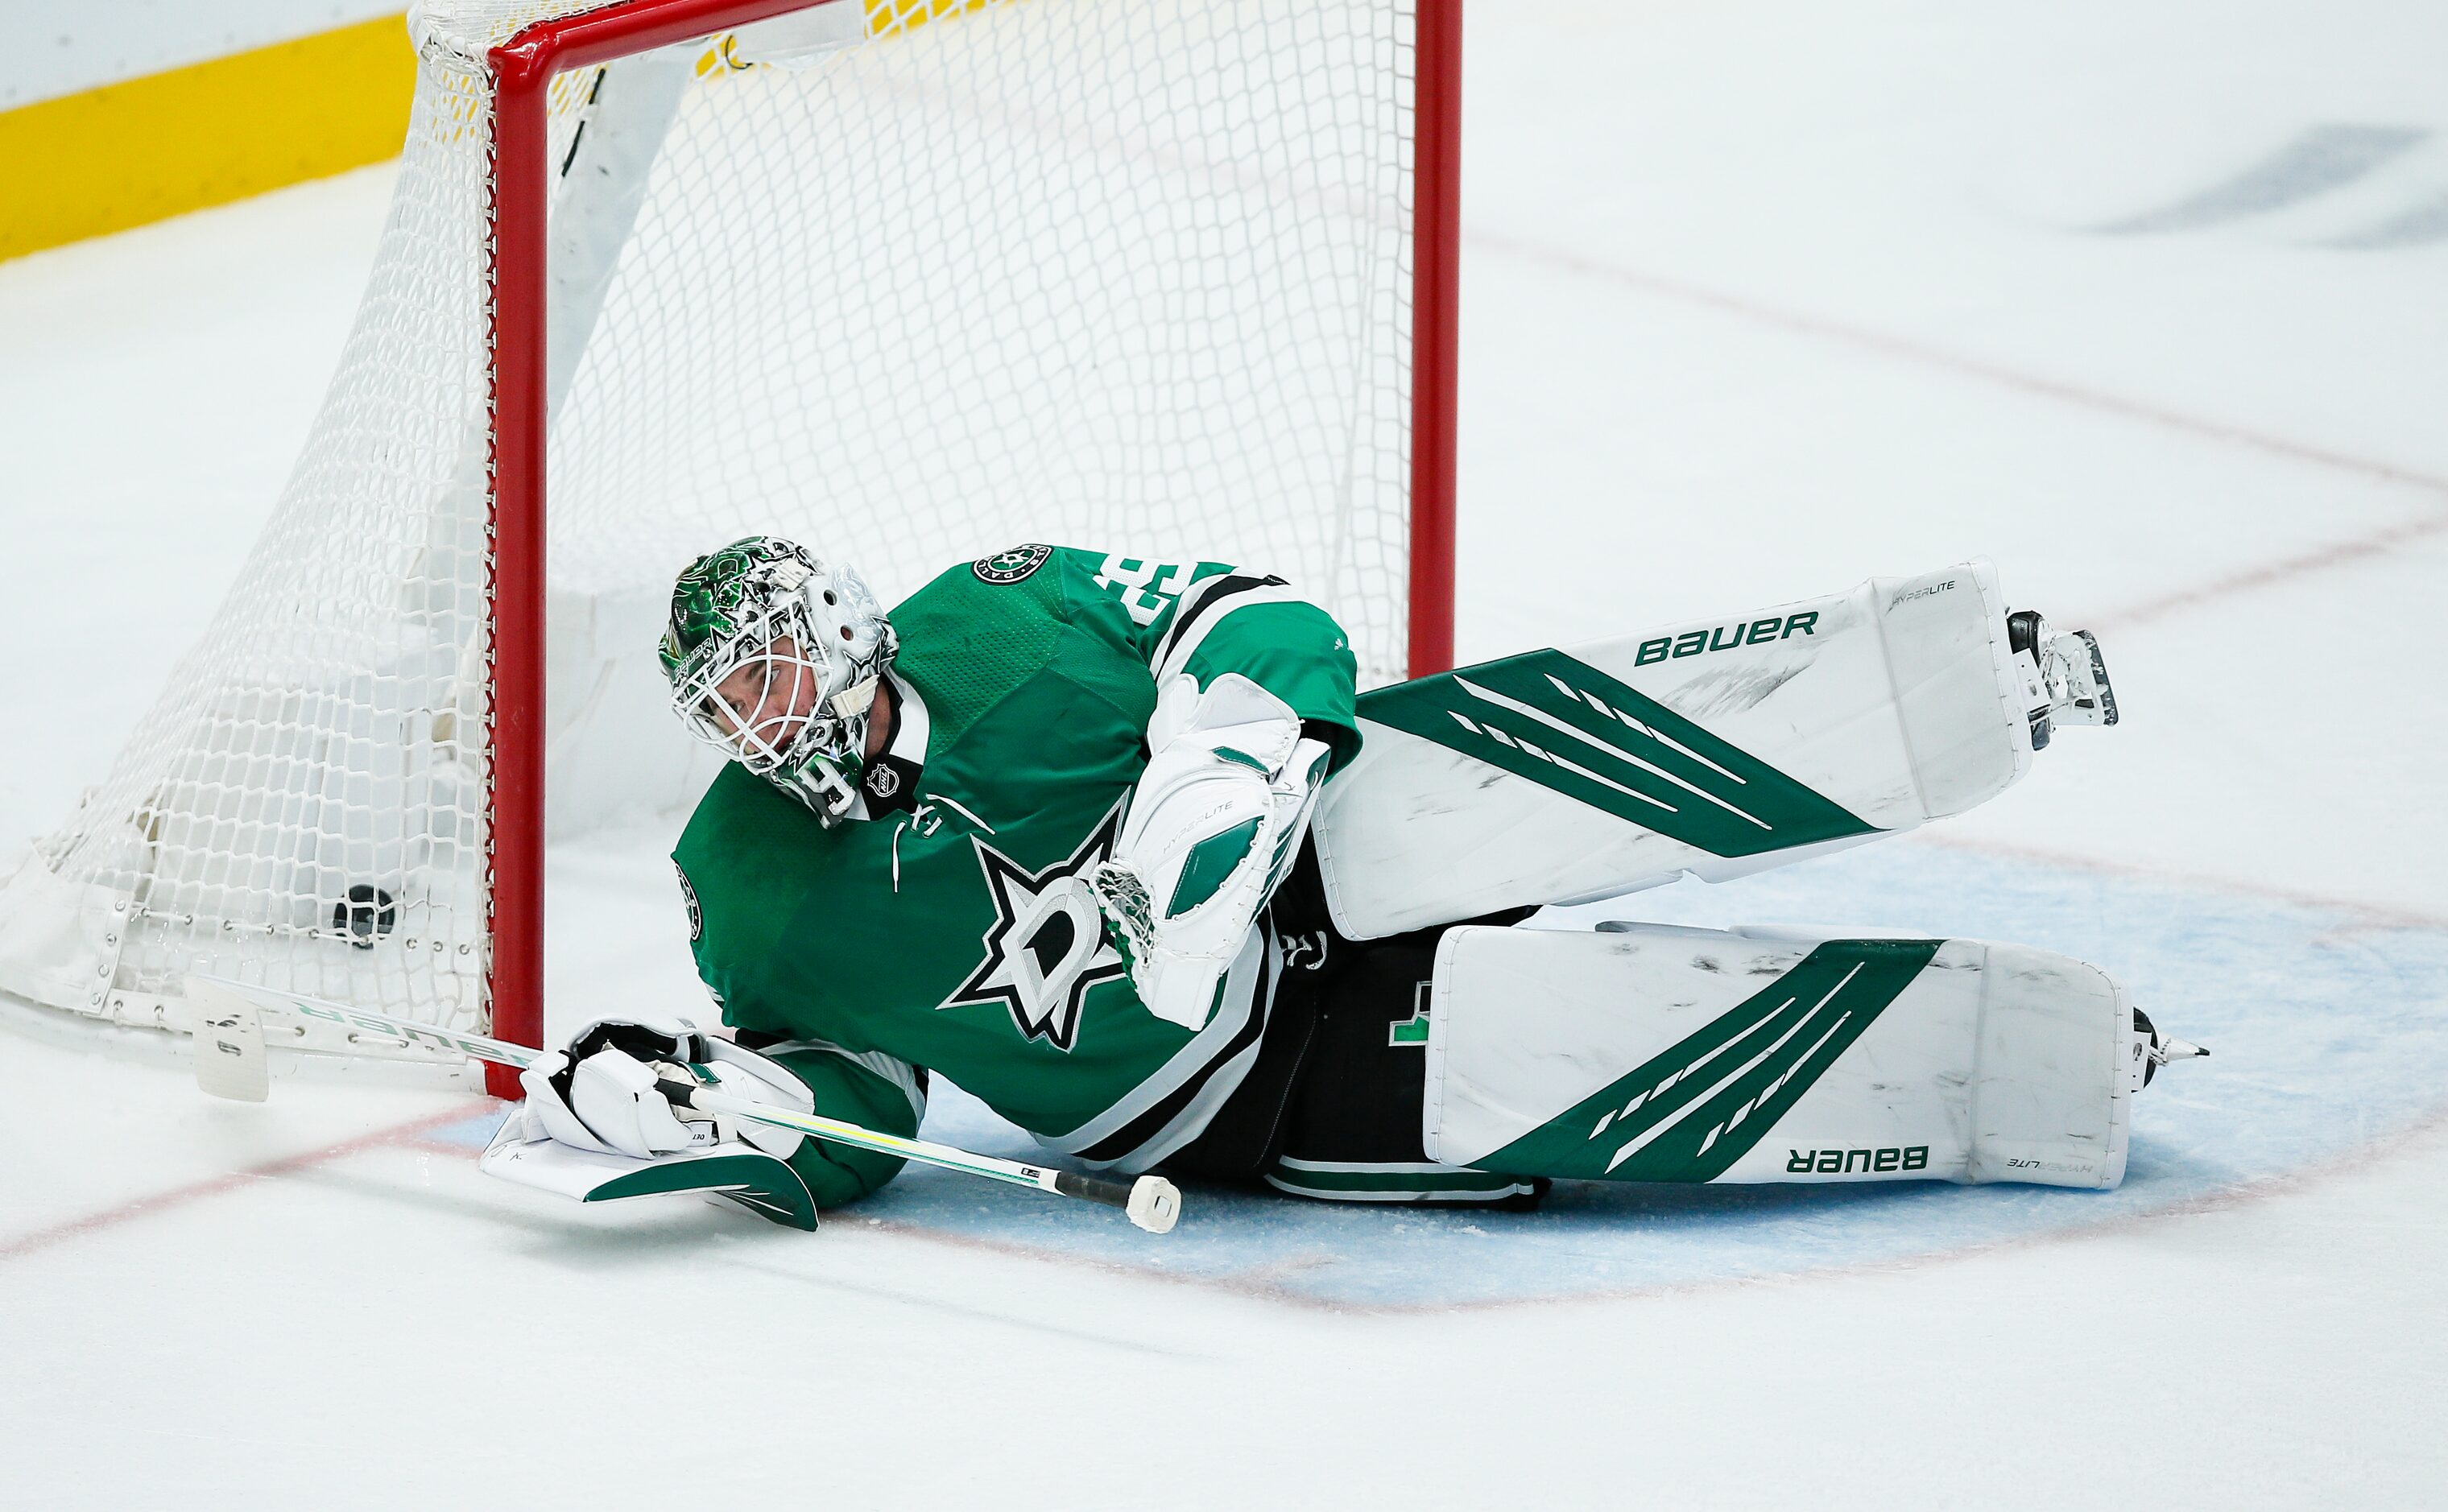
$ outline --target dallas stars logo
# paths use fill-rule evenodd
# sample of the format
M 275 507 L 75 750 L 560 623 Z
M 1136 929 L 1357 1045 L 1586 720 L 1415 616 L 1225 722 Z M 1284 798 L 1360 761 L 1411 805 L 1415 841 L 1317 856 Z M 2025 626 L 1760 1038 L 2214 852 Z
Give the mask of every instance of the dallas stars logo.
M 1050 557 L 1052 546 L 1032 542 L 978 560 L 972 564 L 973 574 L 981 581 L 990 584 L 1006 585 L 1023 581 L 1037 570 Z
M 1119 802 L 1069 857 L 1035 873 L 1027 871 L 978 836 L 971 835 L 998 916 L 983 937 L 985 959 L 940 1008 L 1000 1001 L 1025 1040 L 1042 1040 L 1066 1053 L 1073 1045 L 1085 995 L 1096 984 L 1124 975 L 1127 965 L 1107 940 L 1089 874 L 1111 855 L 1123 810 Z

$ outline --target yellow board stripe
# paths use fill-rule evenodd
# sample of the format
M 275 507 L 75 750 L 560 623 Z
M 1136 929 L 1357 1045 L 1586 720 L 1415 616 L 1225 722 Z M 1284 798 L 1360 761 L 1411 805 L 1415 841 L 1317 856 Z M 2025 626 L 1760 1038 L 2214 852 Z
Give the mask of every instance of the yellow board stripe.
M 869 36 L 875 39 L 902 36 L 931 21 L 986 9 L 1014 0 L 864 0 Z M 695 64 L 695 73 L 701 79 L 722 70 L 743 71 L 754 66 L 740 62 L 734 50 L 736 33 L 720 33 Z
M 402 148 L 416 64 L 402 15 L 392 15 L 0 113 L 0 259 L 111 232 L 394 157 Z
M 0 113 L 0 260 L 145 223 L 397 156 L 417 73 L 404 17 L 396 14 Z M 985 9 L 1000 0 L 865 0 L 870 35 L 884 38 L 961 12 Z M 700 75 L 728 61 L 719 45 L 699 65 Z
M 1001 0 L 866 0 L 870 34 L 878 38 L 912 29 L 928 22 L 959 12 L 983 10 Z

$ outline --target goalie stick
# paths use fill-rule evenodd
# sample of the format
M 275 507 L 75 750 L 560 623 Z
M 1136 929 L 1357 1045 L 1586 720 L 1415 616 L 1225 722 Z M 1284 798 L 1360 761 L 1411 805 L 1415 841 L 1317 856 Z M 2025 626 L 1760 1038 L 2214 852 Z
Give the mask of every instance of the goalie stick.
M 186 978 L 199 1012 L 193 1068 L 201 1090 L 237 1101 L 265 1101 L 270 1087 L 262 1027 L 262 1013 L 292 1014 L 522 1070 L 543 1053 L 530 1047 L 201 973 Z M 1150 1174 L 1128 1181 L 981 1155 L 925 1140 L 907 1139 L 817 1115 L 801 1114 L 666 1079 L 657 1088 L 672 1101 L 708 1113 L 754 1121 L 937 1167 L 1122 1209 L 1135 1225 L 1152 1234 L 1168 1234 L 1178 1219 L 1181 1196 L 1172 1181 Z

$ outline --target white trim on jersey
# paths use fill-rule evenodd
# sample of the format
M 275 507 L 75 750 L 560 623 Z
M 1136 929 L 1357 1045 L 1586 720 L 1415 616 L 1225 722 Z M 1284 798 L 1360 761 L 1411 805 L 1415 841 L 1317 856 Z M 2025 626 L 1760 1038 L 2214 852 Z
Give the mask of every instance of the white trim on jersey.
M 1061 1137 L 1033 1135 L 1042 1147 L 1073 1157 L 1114 1136 L 1200 1076 L 1206 1079 L 1196 1093 L 1163 1127 L 1130 1150 L 1113 1158 L 1085 1161 L 1094 1167 L 1142 1171 L 1192 1141 L 1244 1080 L 1256 1057 L 1263 1034 L 1252 1035 L 1236 1051 L 1234 1047 L 1255 1014 L 1262 1021 L 1270 1008 L 1280 966 L 1272 938 L 1262 925 L 1255 929 L 1227 973 L 1216 1015 L 1155 1073 L 1085 1124 Z
M 1234 575 L 1206 580 L 1183 597 L 1172 625 L 1158 643 L 1152 672 L 1159 687 L 1181 673 L 1188 660 L 1214 628 L 1234 613 L 1257 605 L 1274 603 L 1307 603 L 1311 602 L 1284 583 L 1253 582 Z M 1208 600 L 1218 592 L 1229 593 L 1234 602 L 1212 610 L 1203 609 Z

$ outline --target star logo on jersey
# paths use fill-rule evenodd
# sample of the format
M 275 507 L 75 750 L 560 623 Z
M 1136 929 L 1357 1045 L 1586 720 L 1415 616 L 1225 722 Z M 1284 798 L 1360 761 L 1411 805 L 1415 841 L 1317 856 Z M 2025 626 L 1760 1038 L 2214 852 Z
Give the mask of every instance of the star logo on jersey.
M 1032 873 L 978 836 L 971 836 L 998 917 L 983 937 L 985 960 L 939 1008 L 987 1003 L 1003 1003 L 1024 1039 L 1044 1041 L 1065 1053 L 1073 1046 L 1086 993 L 1097 984 L 1124 975 L 1127 964 L 1107 939 L 1090 874 L 1112 854 L 1123 809 L 1119 802 L 1066 859 Z
M 972 564 L 973 574 L 982 582 L 995 585 L 1006 585 L 1023 581 L 1037 571 L 1050 556 L 1052 546 L 1032 542 L 978 560 Z

